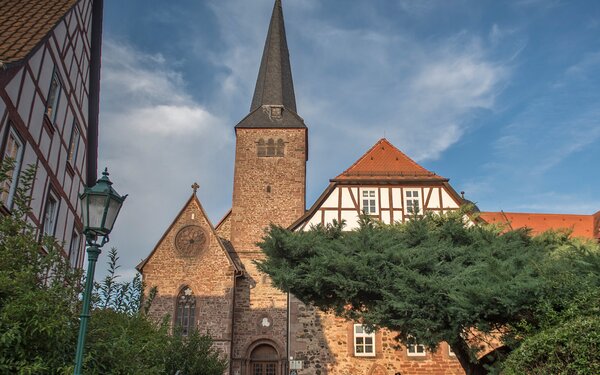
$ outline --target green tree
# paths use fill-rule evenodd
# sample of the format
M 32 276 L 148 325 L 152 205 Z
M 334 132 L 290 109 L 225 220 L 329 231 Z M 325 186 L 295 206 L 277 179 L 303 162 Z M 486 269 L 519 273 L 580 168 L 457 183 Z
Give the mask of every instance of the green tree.
M 58 251 L 58 244 L 51 238 L 44 238 L 41 243 L 37 240 L 35 228 L 26 220 L 30 204 L 28 191 L 31 187 L 35 172 L 34 168 L 28 168 L 21 175 L 18 188 L 15 194 L 12 211 L 10 215 L 0 215 L 0 373 L 15 373 L 26 374 L 59 372 L 70 362 L 74 352 L 76 317 L 77 296 L 79 273 L 70 269 L 68 264 Z M 5 161 L 0 168 L 0 184 L 12 175 L 12 163 Z
M 597 286 L 600 282 L 593 263 L 582 261 L 586 257 L 598 259 L 598 246 L 572 240 L 565 234 L 555 233 L 534 237 L 526 230 L 513 230 L 505 232 L 494 226 L 468 226 L 464 224 L 464 212 L 457 212 L 443 216 L 429 215 L 411 220 L 404 224 L 384 225 L 365 217 L 361 218 L 360 227 L 352 231 L 342 231 L 342 223 L 317 227 L 305 232 L 292 232 L 273 225 L 260 245 L 267 256 L 265 260 L 257 263 L 260 270 L 271 276 L 274 285 L 321 309 L 375 328 L 384 327 L 399 333 L 398 340 L 406 345 L 416 340 L 434 351 L 441 341 L 447 341 L 467 374 L 488 374 L 490 364 L 497 364 L 520 340 L 513 326 L 527 322 L 533 327 L 540 327 L 538 312 L 541 303 L 551 304 L 555 310 L 560 311 L 572 294 L 576 283 Z M 483 358 L 481 345 L 489 337 L 500 338 L 507 344 Z M 569 280 L 561 284 L 550 280 Z
M 29 193 L 36 171 L 30 167 L 21 174 L 14 198 L 14 206 L 9 214 L 0 214 L 0 374 L 72 374 L 79 323 L 78 316 L 81 310 L 81 271 L 71 269 L 62 252 L 62 247 L 51 237 L 38 240 L 35 227 L 29 222 L 30 202 Z M 131 282 L 118 282 L 118 253 L 114 249 L 109 252 L 109 275 L 95 287 L 95 297 L 86 343 L 84 372 L 91 374 L 173 374 L 178 371 L 186 375 L 221 375 L 227 366 L 213 347 L 211 339 L 196 332 L 186 338 L 178 334 L 171 335 L 167 322 L 154 322 L 146 316 L 154 291 L 144 299 L 143 294 L 144 287 L 138 274 Z M 0 187 L 12 174 L 12 162 L 5 160 L 0 166 Z

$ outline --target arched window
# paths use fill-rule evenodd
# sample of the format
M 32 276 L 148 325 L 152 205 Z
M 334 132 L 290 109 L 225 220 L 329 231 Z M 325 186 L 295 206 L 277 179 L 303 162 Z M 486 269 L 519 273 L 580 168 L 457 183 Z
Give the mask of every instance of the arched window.
M 284 139 L 278 139 L 276 147 L 276 156 L 284 156 L 284 152 L 285 144 L 283 140 Z
M 182 335 L 186 336 L 194 329 L 195 325 L 195 307 L 196 301 L 191 288 L 187 286 L 182 289 L 177 298 L 177 304 L 175 318 L 175 322 L 176 326 L 180 327 Z
M 270 138 L 267 143 L 267 156 L 275 156 L 275 143 L 274 139 Z
M 258 142 L 257 149 L 257 154 L 259 157 L 263 157 L 266 156 L 266 147 L 265 140 L 261 138 Z

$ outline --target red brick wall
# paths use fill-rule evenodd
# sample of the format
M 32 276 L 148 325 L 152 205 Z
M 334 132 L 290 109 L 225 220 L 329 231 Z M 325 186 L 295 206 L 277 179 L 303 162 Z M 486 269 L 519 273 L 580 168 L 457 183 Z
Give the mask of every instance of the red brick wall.
M 304 369 L 299 371 L 299 375 L 365 375 L 394 374 L 398 372 L 404 375 L 457 375 L 465 373 L 454 356 L 449 355 L 447 343 L 441 343 L 436 353 L 428 353 L 423 357 L 409 357 L 405 348 L 396 342 L 394 333 L 386 330 L 377 331 L 375 337 L 376 357 L 358 357 L 354 356 L 353 339 L 353 323 L 336 317 L 331 314 L 324 313 L 293 298 L 291 306 L 291 343 L 290 354 L 294 359 L 303 361 Z

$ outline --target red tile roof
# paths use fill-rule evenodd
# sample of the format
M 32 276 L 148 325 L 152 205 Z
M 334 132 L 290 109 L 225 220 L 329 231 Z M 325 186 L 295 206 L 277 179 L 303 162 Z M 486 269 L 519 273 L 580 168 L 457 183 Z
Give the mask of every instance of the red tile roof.
M 425 169 L 407 156 L 395 147 L 387 140 L 387 139 L 382 138 L 368 151 L 349 168 L 333 180 L 336 181 L 359 180 L 432 180 L 446 181 L 448 180 Z
M 17 62 L 25 58 L 44 38 L 56 25 L 66 13 L 69 10 L 77 3 L 77 0 L 0 0 L 0 63 L 6 64 Z
M 524 228 L 530 228 L 533 233 L 537 234 L 551 229 L 558 230 L 562 229 L 571 230 L 574 237 L 583 237 L 591 239 L 595 238 L 600 239 L 599 235 L 600 211 L 593 215 L 554 214 L 528 213 L 492 212 L 481 212 L 479 217 L 489 223 L 498 223 L 508 225 L 511 229 Z

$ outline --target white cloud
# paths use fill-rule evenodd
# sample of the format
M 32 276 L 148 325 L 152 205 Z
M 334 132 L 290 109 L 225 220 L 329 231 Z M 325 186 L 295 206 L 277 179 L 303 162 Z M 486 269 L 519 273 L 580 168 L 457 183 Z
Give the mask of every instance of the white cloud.
M 111 239 L 111 245 L 117 247 L 122 261 L 129 269 L 147 256 L 191 192 L 190 186 L 195 180 L 201 184 L 200 195 L 222 194 L 231 188 L 232 130 L 224 119 L 212 113 L 189 94 L 182 73 L 172 70 L 168 60 L 162 55 L 152 55 L 141 52 L 132 46 L 105 38 L 103 49 L 102 84 L 102 104 L 100 130 L 99 167 L 108 166 L 115 187 L 120 194 L 129 193 Z M 226 203 L 207 200 L 210 209 L 222 213 L 227 209 Z

